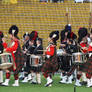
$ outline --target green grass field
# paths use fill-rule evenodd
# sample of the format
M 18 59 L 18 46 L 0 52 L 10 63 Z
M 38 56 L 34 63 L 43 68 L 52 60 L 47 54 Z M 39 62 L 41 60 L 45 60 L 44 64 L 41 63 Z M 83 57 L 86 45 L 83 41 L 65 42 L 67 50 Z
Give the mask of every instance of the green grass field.
M 42 84 L 40 85 L 35 85 L 28 83 L 23 84 L 23 83 L 20 82 L 20 86 L 18 87 L 13 87 L 11 86 L 14 81 L 13 78 L 11 78 L 10 85 L 9 87 L 0 86 L 0 92 L 74 92 L 74 85 L 72 84 L 60 84 L 58 83 L 60 79 L 59 76 L 54 76 L 53 79 L 54 81 L 52 87 L 44 87 L 44 85 L 46 82 L 46 81 L 42 76 Z M 76 87 L 76 92 L 92 92 L 92 88 L 87 88 L 84 86 L 80 87 Z

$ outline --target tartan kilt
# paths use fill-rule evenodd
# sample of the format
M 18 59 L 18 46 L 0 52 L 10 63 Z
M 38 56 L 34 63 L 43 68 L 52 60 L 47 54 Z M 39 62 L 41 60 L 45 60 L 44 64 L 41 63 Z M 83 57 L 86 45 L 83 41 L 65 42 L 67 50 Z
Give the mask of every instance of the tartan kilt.
M 58 65 L 57 56 L 56 55 L 50 58 L 45 60 L 45 62 L 42 67 L 42 71 L 43 73 L 47 73 L 47 74 L 56 72 L 58 69 Z
M 13 66 L 11 66 L 8 70 L 15 72 L 13 73 L 15 74 L 19 74 L 17 73 L 21 72 L 22 69 L 24 65 L 24 61 L 25 62 L 27 58 L 26 55 L 25 55 L 20 51 L 19 51 L 14 54 L 15 56 L 16 69 L 15 71 L 13 68 Z
M 84 65 L 83 72 L 85 72 L 89 74 L 92 74 L 92 56 L 90 57 L 89 57 L 87 61 Z

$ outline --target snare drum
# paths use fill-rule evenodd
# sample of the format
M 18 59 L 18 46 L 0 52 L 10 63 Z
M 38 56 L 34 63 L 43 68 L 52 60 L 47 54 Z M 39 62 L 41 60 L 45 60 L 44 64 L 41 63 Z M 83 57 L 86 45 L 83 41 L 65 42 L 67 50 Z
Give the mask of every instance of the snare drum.
M 40 56 L 35 55 L 31 55 L 30 58 L 30 66 L 35 66 L 33 67 L 42 66 L 42 57 Z
M 0 54 L 0 69 L 5 69 L 9 68 L 13 65 L 12 61 L 13 61 L 12 57 L 10 53 L 2 53 L 4 54 Z
M 73 53 L 72 56 L 72 63 L 85 63 L 85 55 L 83 53 L 79 52 L 75 53 Z

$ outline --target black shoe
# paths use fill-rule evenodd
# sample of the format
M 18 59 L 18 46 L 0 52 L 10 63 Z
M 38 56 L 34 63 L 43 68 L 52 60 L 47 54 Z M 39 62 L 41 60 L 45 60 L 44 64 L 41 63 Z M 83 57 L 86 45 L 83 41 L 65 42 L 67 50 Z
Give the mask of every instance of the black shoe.
M 80 84 L 85 86 L 86 84 L 87 86 L 87 82 L 85 81 L 81 82 L 80 83 Z
M 2 86 L 2 83 L 0 83 L 0 86 Z
M 37 84 L 37 82 L 33 82 L 30 84 Z
M 20 77 L 19 80 L 24 80 L 24 77 Z

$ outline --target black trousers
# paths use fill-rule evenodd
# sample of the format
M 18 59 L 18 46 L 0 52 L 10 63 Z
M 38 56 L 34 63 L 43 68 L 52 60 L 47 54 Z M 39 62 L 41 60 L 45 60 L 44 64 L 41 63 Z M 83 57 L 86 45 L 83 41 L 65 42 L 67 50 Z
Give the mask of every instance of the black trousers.
M 25 67 L 24 65 L 24 72 L 29 73 L 30 73 L 30 56 L 27 56 L 26 65 Z

